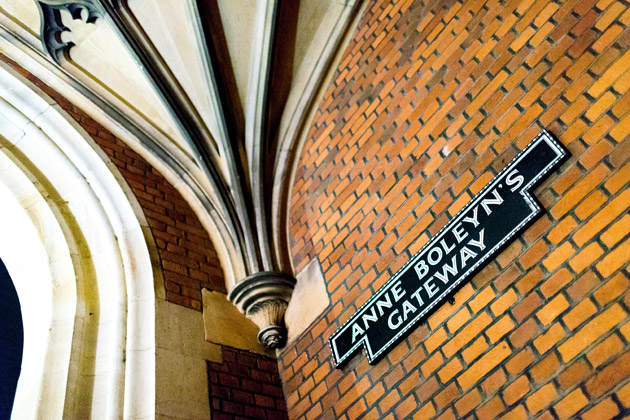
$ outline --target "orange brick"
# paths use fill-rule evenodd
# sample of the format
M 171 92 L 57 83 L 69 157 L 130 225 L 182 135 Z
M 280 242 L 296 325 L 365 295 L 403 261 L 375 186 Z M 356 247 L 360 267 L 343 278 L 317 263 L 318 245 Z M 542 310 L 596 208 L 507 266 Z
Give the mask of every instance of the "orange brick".
M 573 235 L 573 240 L 578 246 L 582 246 L 595 235 L 602 231 L 604 227 L 613 221 L 618 216 L 627 209 L 630 204 L 630 189 L 623 192 L 617 197 L 611 201 L 601 210 L 596 214 L 581 228 Z
M 597 164 L 603 159 L 611 153 L 613 149 L 613 144 L 605 139 L 603 139 L 595 145 L 590 147 L 582 156 L 579 161 L 583 167 L 589 170 Z
M 581 204 L 576 207 L 575 211 L 575 215 L 581 220 L 585 220 L 592 214 L 601 208 L 604 203 L 609 200 L 607 196 L 600 190 L 596 190 L 583 200 Z
M 500 397 L 496 396 L 490 400 L 481 407 L 476 412 L 477 417 L 481 419 L 492 419 L 497 418 L 499 414 L 505 410 L 505 407 Z
M 428 360 L 422 365 L 421 370 L 424 376 L 427 377 L 429 376 L 437 369 L 442 365 L 444 360 L 441 353 L 437 352 Z
M 594 296 L 600 305 L 604 305 L 609 302 L 624 294 L 628 289 L 629 285 L 628 279 L 625 274 L 622 272 L 617 274 L 614 278 L 610 280 L 603 285 L 595 292 Z
M 531 413 L 535 414 L 539 412 L 549 405 L 557 396 L 556 388 L 551 384 L 547 384 L 541 388 L 529 397 L 527 398 L 526 403 L 528 409 Z
M 589 94 L 594 97 L 599 97 L 600 94 L 610 86 L 624 73 L 626 69 L 630 68 L 630 52 L 626 52 L 625 54 L 606 70 L 599 79 L 588 91 Z
M 561 388 L 566 390 L 583 381 L 584 379 L 591 371 L 587 363 L 581 361 L 577 361 L 561 372 L 558 376 L 558 382 Z
M 616 394 L 619 400 L 623 405 L 624 407 L 629 408 L 630 408 L 630 384 L 627 384 L 617 391 Z
M 476 337 L 486 327 L 493 321 L 487 313 L 482 313 L 475 318 L 454 337 L 452 339 L 442 346 L 442 351 L 445 355 L 448 358 L 452 357 L 459 349 L 466 345 Z
M 535 360 L 535 357 L 532 351 L 528 347 L 520 352 L 509 361 L 506 364 L 506 368 L 510 375 L 514 376 L 521 372 Z
M 630 163 L 628 163 L 618 170 L 606 181 L 604 185 L 607 190 L 612 194 L 616 193 L 630 181 Z
M 619 410 L 616 404 L 611 398 L 607 398 L 601 402 L 591 409 L 584 413 L 582 417 L 583 420 L 608 420 L 619 414 Z
M 596 243 L 591 243 L 585 248 L 580 251 L 576 256 L 572 258 L 569 264 L 573 270 L 577 273 L 579 273 L 589 266 L 602 255 L 604 252 L 600 246 Z
M 495 296 L 495 293 L 491 286 L 486 286 L 482 291 L 477 293 L 475 297 L 469 303 L 470 308 L 472 309 L 473 313 L 477 313 L 482 309 L 487 306 L 487 304 L 493 300 Z
M 630 232 L 630 215 L 626 214 L 620 219 L 616 222 L 601 235 L 601 239 L 608 248 L 612 248 L 613 246 Z
M 500 416 L 500 420 L 525 420 L 528 418 L 526 410 L 524 406 L 523 405 L 519 405 L 501 417 Z
M 460 361 L 456 358 L 455 358 L 437 373 L 443 383 L 446 383 L 462 370 L 462 366 Z
M 586 385 L 586 390 L 592 398 L 600 397 L 614 388 L 621 382 L 626 381 L 630 376 L 630 353 L 623 353 L 604 367 L 597 370 L 595 376 L 587 380 Z
M 563 321 L 568 328 L 572 330 L 576 328 L 593 315 L 597 312 L 597 308 L 590 299 L 585 299 L 572 309 L 568 314 L 563 317 Z
M 585 115 L 589 120 L 593 122 L 603 113 L 607 110 L 614 104 L 616 100 L 616 96 L 611 92 L 607 92 L 599 98 L 588 110 Z
M 626 339 L 630 341 L 630 323 L 627 323 L 620 328 L 620 332 L 623 334 Z
M 543 264 L 548 271 L 552 272 L 574 254 L 575 250 L 573 246 L 570 242 L 565 242 L 555 249 L 548 257 L 543 260 Z
M 372 406 L 382 395 L 384 395 L 385 391 L 383 385 L 379 382 L 374 386 L 365 394 L 365 398 L 368 405 L 368 406 Z
M 447 334 L 444 328 L 440 328 L 431 335 L 431 336 L 424 340 L 424 344 L 428 354 L 430 354 L 442 344 L 447 338 Z
M 487 329 L 486 333 L 491 343 L 495 343 L 501 339 L 505 335 L 514 329 L 515 325 L 511 318 L 508 315 L 504 316 L 498 321 L 493 325 Z
M 476 362 L 462 373 L 457 380 L 460 386 L 465 390 L 467 390 L 480 380 L 484 375 L 496 367 L 496 365 L 506 359 L 511 353 L 509 347 L 505 342 L 501 342 L 493 348 Z
M 588 359 L 594 367 L 598 367 L 611 358 L 620 352 L 623 348 L 623 344 L 617 335 L 612 335 L 606 339 L 586 354 Z
M 416 420 L 424 420 L 429 418 L 433 418 L 436 414 L 435 408 L 431 402 L 429 402 L 422 407 L 413 415 L 413 419 Z
M 491 305 L 491 309 L 495 316 L 499 316 L 511 307 L 517 300 L 516 294 L 513 289 L 510 289 L 500 297 Z
M 577 222 L 573 216 L 569 215 L 558 222 L 552 230 L 548 233 L 547 238 L 551 243 L 556 244 L 560 243 L 568 234 L 574 231 L 577 226 Z
M 565 336 L 563 328 L 557 323 L 553 324 L 549 330 L 534 340 L 534 345 L 540 354 L 544 354 Z
M 587 174 L 569 190 L 564 195 L 551 209 L 550 213 L 555 219 L 559 219 L 571 209 L 575 206 L 588 194 L 609 174 L 610 170 L 605 165 L 601 164 Z
M 486 341 L 485 337 L 481 336 L 462 352 L 462 356 L 465 362 L 469 363 L 472 361 L 485 351 L 488 347 L 487 341 Z
M 530 391 L 530 385 L 529 381 L 525 375 L 518 378 L 503 391 L 503 399 L 508 405 L 512 405 L 524 396 Z
M 544 325 L 549 325 L 558 316 L 569 307 L 569 305 L 566 299 L 563 295 L 559 295 L 551 301 L 538 311 L 536 315 L 540 321 Z
M 464 396 L 455 403 L 455 408 L 458 414 L 458 418 L 463 418 L 467 414 L 477 407 L 478 407 L 482 400 L 479 391 L 474 389 Z
M 539 284 L 546 276 L 539 267 L 534 267 L 533 269 L 529 270 L 529 272 L 519 280 L 516 286 L 520 294 L 525 295 L 533 289 L 538 287 Z
M 562 420 L 572 418 L 573 415 L 579 411 L 589 403 L 587 398 L 580 389 L 576 389 L 564 398 L 554 406 L 554 408 L 558 416 Z
M 627 315 L 623 309 L 617 304 L 615 304 L 592 320 L 584 327 L 559 346 L 558 349 L 564 361 L 567 362 L 571 360 L 579 354 L 588 346 L 624 319 Z
M 552 275 L 540 288 L 541 291 L 546 298 L 548 298 L 554 295 L 573 279 L 572 274 L 565 267 Z
M 606 255 L 596 266 L 597 270 L 605 277 L 608 277 L 621 267 L 627 264 L 629 260 L 628 257 L 630 254 L 630 239 L 627 239 Z
M 450 318 L 447 323 L 448 330 L 452 333 L 456 332 L 459 328 L 471 319 L 470 311 L 465 307 L 464 307 Z
M 542 258 L 547 254 L 549 249 L 547 245 L 544 241 L 538 241 L 532 246 L 530 248 L 519 260 L 522 266 L 526 269 L 528 269 L 535 265 L 539 263 Z
M 560 363 L 557 357 L 554 353 L 551 353 L 531 369 L 530 372 L 532 379 L 538 383 L 542 383 L 547 381 L 551 376 L 553 376 L 560 366 Z

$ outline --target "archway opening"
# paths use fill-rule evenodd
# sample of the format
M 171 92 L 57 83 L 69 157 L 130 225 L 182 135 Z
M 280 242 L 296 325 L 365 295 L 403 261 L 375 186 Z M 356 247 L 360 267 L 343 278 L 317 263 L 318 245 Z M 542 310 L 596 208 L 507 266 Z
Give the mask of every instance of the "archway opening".
M 10 418 L 21 368 L 24 339 L 24 332 L 19 298 L 10 276 L 3 262 L 0 259 L 0 313 L 3 319 L 0 323 L 0 418 L 5 419 Z

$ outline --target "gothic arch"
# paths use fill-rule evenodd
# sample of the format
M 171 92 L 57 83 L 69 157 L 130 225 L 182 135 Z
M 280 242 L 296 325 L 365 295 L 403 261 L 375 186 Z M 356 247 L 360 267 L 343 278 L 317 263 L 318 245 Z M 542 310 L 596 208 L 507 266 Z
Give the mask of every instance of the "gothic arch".
M 156 259 L 147 225 L 135 200 L 127 191 L 117 172 L 87 134 L 54 102 L 37 88 L 2 64 L 0 70 L 0 242 L 0 254 L 13 280 L 21 302 L 25 331 L 23 365 L 12 416 L 16 418 L 154 418 L 155 412 L 155 291 L 154 277 L 159 275 L 159 269 L 154 270 Z

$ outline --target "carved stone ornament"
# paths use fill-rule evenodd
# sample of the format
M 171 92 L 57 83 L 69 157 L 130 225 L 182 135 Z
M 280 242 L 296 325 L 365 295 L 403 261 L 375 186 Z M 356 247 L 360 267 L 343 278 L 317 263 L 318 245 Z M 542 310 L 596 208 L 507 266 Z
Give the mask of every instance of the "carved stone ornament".
M 61 57 L 66 57 L 70 49 L 75 44 L 72 42 L 66 42 L 62 41 L 61 34 L 65 31 L 69 31 L 69 28 L 63 25 L 61 14 L 62 9 L 67 10 L 71 15 L 73 19 L 81 19 L 83 9 L 87 12 L 86 23 L 94 23 L 102 14 L 100 10 L 92 0 L 36 0 L 41 16 L 41 26 L 40 35 L 43 46 L 54 61 L 59 64 Z
M 244 279 L 230 292 L 229 299 L 251 320 L 260 328 L 258 340 L 268 348 L 273 349 L 280 348 L 286 343 L 287 331 L 284 322 L 284 314 L 294 288 L 296 281 L 293 277 L 280 272 L 259 272 Z

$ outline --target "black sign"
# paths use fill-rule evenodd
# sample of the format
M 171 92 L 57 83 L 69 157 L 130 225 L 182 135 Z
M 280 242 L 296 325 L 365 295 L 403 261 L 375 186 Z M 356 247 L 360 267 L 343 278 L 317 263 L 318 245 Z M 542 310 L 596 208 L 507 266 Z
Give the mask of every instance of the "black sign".
M 543 131 L 522 151 L 416 254 L 390 279 L 346 322 L 332 335 L 329 341 L 336 368 L 362 345 L 371 364 L 440 303 L 450 296 L 459 285 L 475 273 L 509 241 L 522 231 L 526 225 L 542 212 L 541 208 L 531 196 L 530 191 L 540 179 L 557 166 L 568 153 L 547 131 Z

